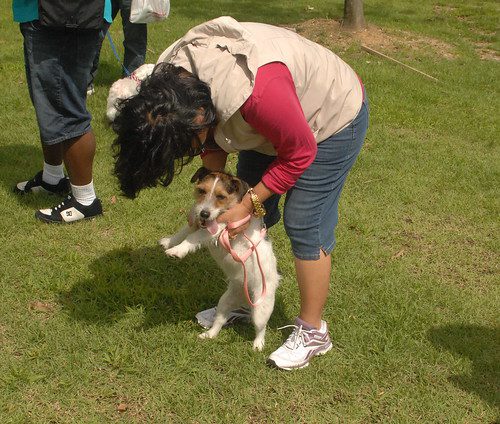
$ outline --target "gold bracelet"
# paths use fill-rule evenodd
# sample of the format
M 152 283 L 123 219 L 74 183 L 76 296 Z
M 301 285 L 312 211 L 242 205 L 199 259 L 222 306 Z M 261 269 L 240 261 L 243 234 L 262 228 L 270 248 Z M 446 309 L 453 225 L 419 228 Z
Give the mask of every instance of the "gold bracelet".
M 253 215 L 257 217 L 261 217 L 265 216 L 266 212 L 264 205 L 261 202 L 259 198 L 252 188 L 251 188 L 246 192 L 250 195 L 253 207 L 254 208 Z

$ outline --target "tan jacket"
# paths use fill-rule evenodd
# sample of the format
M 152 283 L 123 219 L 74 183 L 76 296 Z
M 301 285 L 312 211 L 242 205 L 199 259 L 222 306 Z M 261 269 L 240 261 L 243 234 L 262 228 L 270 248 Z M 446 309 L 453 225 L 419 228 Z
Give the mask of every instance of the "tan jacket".
M 343 129 L 356 117 L 362 105 L 362 89 L 356 73 L 343 61 L 329 50 L 286 29 L 260 23 L 238 22 L 230 17 L 220 17 L 193 28 L 182 38 L 170 46 L 159 58 L 157 62 L 168 62 L 181 67 L 195 74 L 210 86 L 214 104 L 219 114 L 220 122 L 215 133 L 215 139 L 218 145 L 226 151 L 254 150 L 271 155 L 275 154 L 272 144 L 247 124 L 239 113 L 239 109 L 252 93 L 257 70 L 260 66 L 273 62 L 282 62 L 288 67 L 293 78 L 297 94 L 307 121 L 318 143 Z

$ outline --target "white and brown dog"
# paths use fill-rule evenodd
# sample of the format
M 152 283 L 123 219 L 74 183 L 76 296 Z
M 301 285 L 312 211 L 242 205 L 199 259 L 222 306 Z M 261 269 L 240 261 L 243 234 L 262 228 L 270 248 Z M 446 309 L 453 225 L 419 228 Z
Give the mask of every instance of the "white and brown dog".
M 141 81 L 143 80 L 152 73 L 155 66 L 154 64 L 143 64 L 138 68 L 129 76 L 118 80 L 113 83 L 110 88 L 107 100 L 106 116 L 110 122 L 114 121 L 116 116 L 119 112 L 118 108 L 120 100 L 128 98 L 138 93 Z
M 264 345 L 266 326 L 274 307 L 275 295 L 280 279 L 277 269 L 276 259 L 270 241 L 262 235 L 263 222 L 261 218 L 252 217 L 244 234 L 239 234 L 232 240 L 230 246 L 232 253 L 244 257 L 253 244 L 256 251 L 251 253 L 243 264 L 235 260 L 230 252 L 225 248 L 219 238 L 227 226 L 216 222 L 217 217 L 241 201 L 248 189 L 248 185 L 238 178 L 223 172 L 211 172 L 201 167 L 190 181 L 195 182 L 195 203 L 190 212 L 190 225 L 185 226 L 173 236 L 163 238 L 159 241 L 168 256 L 182 258 L 203 246 L 207 247 L 228 280 L 228 288 L 219 300 L 213 325 L 208 331 L 200 334 L 200 338 L 215 338 L 228 319 L 230 312 L 243 306 L 247 308 L 252 301 L 251 316 L 256 332 L 253 348 L 260 351 Z M 245 286 L 249 288 L 245 293 Z

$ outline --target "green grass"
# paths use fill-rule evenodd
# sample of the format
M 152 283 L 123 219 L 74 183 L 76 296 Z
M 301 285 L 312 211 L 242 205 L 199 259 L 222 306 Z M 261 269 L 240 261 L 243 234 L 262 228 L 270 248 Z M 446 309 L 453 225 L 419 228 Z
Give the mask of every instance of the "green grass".
M 34 209 L 53 205 L 55 198 L 13 195 L 11 186 L 41 169 L 41 156 L 36 125 L 25 82 L 20 32 L 11 21 L 10 2 L 0 3 L 0 207 L 2 212 L 0 274 L 0 422 L 5 423 L 146 423 L 333 423 L 492 423 L 498 420 L 500 363 L 499 294 L 499 62 L 480 59 L 474 46 L 481 42 L 498 49 L 496 30 L 499 14 L 497 1 L 365 1 L 366 20 L 388 31 L 403 30 L 450 44 L 457 56 L 451 61 L 434 52 L 406 48 L 391 55 L 440 79 L 439 85 L 415 73 L 361 51 L 356 42 L 342 55 L 364 79 L 371 101 L 371 125 L 364 148 L 346 186 L 342 199 L 330 299 L 324 315 L 331 325 L 335 349 L 300 372 L 279 372 L 265 366 L 265 357 L 282 342 L 284 334 L 276 328 L 290 322 L 297 312 L 299 301 L 288 242 L 281 225 L 271 231 L 283 278 L 263 353 L 252 352 L 253 329 L 244 325 L 224 330 L 216 340 L 201 342 L 196 338 L 201 329 L 193 322 L 194 313 L 217 302 L 225 284 L 212 260 L 202 251 L 181 261 L 167 260 L 155 242 L 181 226 L 191 193 L 189 179 L 199 162 L 189 165 L 168 189 L 146 190 L 134 202 L 120 196 L 112 172 L 111 142 L 114 136 L 103 118 L 108 87 L 122 72 L 106 41 L 95 95 L 89 99 L 98 146 L 95 164 L 95 184 L 106 210 L 102 219 L 68 226 L 48 226 L 33 220 Z M 171 16 L 166 22 L 150 25 L 148 62 L 154 62 L 163 49 L 193 25 L 225 13 L 239 19 L 291 25 L 312 18 L 338 18 L 342 13 L 342 2 L 308 1 L 218 1 L 173 2 Z M 122 38 L 119 21 L 111 29 L 116 46 Z

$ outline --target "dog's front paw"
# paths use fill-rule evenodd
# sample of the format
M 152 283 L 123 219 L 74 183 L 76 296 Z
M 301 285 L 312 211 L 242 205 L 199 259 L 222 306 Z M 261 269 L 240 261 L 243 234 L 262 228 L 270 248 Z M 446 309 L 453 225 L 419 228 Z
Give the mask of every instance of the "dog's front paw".
M 189 252 L 190 251 L 184 248 L 179 245 L 180 246 L 175 246 L 171 248 L 165 250 L 165 253 L 167 256 L 181 259 L 185 257 Z
M 255 339 L 253 343 L 253 350 L 255 351 L 259 351 L 259 352 L 263 350 L 264 344 L 265 344 L 264 339 L 260 340 Z
M 171 247 L 171 243 L 172 237 L 165 237 L 159 240 L 159 244 L 165 249 L 169 249 Z

